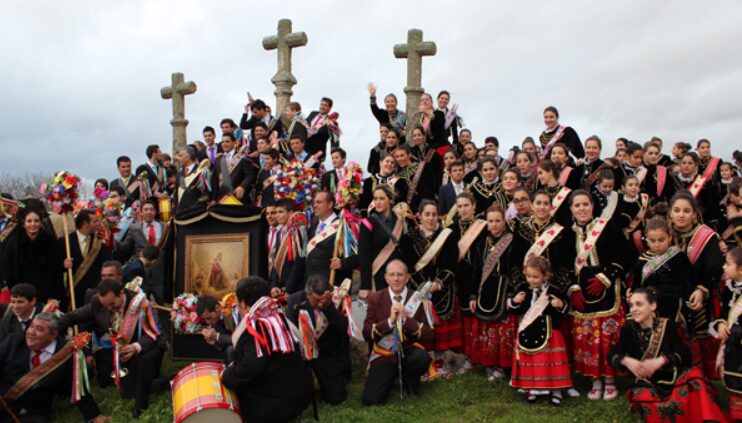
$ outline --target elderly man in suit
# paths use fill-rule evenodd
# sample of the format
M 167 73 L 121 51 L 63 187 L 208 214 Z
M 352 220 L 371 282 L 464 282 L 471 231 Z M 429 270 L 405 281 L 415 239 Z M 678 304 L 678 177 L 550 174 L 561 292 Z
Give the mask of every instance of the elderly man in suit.
M 134 255 L 139 255 L 144 248 L 148 246 L 153 246 L 158 247 L 161 243 L 164 230 L 164 225 L 160 222 L 155 220 L 156 214 L 156 208 L 153 202 L 149 201 L 144 203 L 143 202 L 140 214 L 142 221 L 132 224 L 129 228 L 126 235 L 122 241 L 115 244 L 117 255 L 121 262 L 126 262 Z
M 416 290 L 407 287 L 410 275 L 405 264 L 400 260 L 395 259 L 386 266 L 385 276 L 388 288 L 369 294 L 367 315 L 364 324 L 363 333 L 366 340 L 375 344 L 369 360 L 369 370 L 362 397 L 362 404 L 367 405 L 385 404 L 392 383 L 399 378 L 398 358 L 392 351 L 394 330 L 401 330 L 403 334 L 402 382 L 406 391 L 413 394 L 419 394 L 421 376 L 425 374 L 430 363 L 431 358 L 419 343 L 428 343 L 433 341 L 433 332 L 426 319 L 422 304 L 410 301 Z
M 84 304 L 85 293 L 87 289 L 95 287 L 104 261 L 111 257 L 111 251 L 97 235 L 101 225 L 101 218 L 90 210 L 81 210 L 75 218 L 76 231 L 69 237 L 71 258 L 64 259 L 63 265 L 65 269 L 72 268 L 74 280 L 76 307 Z M 59 251 L 64 251 L 64 238 L 59 238 Z
M 0 409 L 0 422 L 20 421 L 26 423 L 44 423 L 49 421 L 52 405 L 52 397 L 56 394 L 69 394 L 72 382 L 72 360 L 67 360 L 58 367 L 45 367 L 48 361 L 62 350 L 66 343 L 61 330 L 59 318 L 50 313 L 39 313 L 33 320 L 25 333 L 13 333 L 0 344 L 0 391 L 15 416 L 15 420 L 7 414 L 7 409 Z M 110 416 L 102 416 L 91 393 L 89 393 L 80 399 L 77 406 L 85 421 L 97 423 L 110 421 Z M 36 380 L 29 389 L 19 394 L 17 382 L 37 367 L 43 369 L 39 376 L 30 376 Z

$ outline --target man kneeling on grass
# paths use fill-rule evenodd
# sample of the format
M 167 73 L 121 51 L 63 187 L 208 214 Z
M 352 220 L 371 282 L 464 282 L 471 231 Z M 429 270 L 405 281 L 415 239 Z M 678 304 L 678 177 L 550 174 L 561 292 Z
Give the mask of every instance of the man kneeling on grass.
M 403 355 L 401 366 L 403 390 L 415 395 L 419 393 L 421 376 L 426 373 L 431 360 L 428 354 L 420 344 L 432 342 L 433 332 L 426 319 L 422 302 L 415 295 L 416 291 L 406 286 L 410 278 L 406 265 L 400 260 L 393 260 L 386 266 L 385 277 L 388 288 L 370 294 L 368 298 L 368 310 L 363 330 L 364 338 L 369 342 L 373 341 L 373 349 L 369 359 L 370 364 L 362 398 L 363 405 L 375 405 L 385 403 L 392 383 L 399 378 L 399 369 L 398 356 L 392 352 L 395 341 L 401 338 Z

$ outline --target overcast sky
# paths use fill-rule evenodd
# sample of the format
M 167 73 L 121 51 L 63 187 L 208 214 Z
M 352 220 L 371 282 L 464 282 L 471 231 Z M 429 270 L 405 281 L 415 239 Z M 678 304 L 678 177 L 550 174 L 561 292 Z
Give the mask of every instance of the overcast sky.
M 666 153 L 671 142 L 710 138 L 714 152 L 726 159 L 740 144 L 742 84 L 741 24 L 742 5 L 739 1 L 691 2 L 499 1 L 495 2 L 303 1 L 280 7 L 274 2 L 202 1 L 119 1 L 4 1 L 0 22 L 1 80 L 0 115 L 1 138 L 0 173 L 67 169 L 89 178 L 116 176 L 115 157 L 125 153 L 142 164 L 146 145 L 157 142 L 169 152 L 171 144 L 171 102 L 160 99 L 160 88 L 170 83 L 170 73 L 181 72 L 198 84 L 198 92 L 186 98 L 189 142 L 200 138 L 204 125 L 217 126 L 223 116 L 239 120 L 248 91 L 274 105 L 272 77 L 276 71 L 276 52 L 262 49 L 262 37 L 275 34 L 278 18 L 292 18 L 295 31 L 306 31 L 309 45 L 294 50 L 293 71 L 298 80 L 293 96 L 307 111 L 316 109 L 322 95 L 334 98 L 344 135 L 340 141 L 353 160 L 366 164 L 369 150 L 378 139 L 376 122 L 369 111 L 366 86 L 370 80 L 378 84 L 380 96 L 392 91 L 402 98 L 406 74 L 406 61 L 393 58 L 393 44 L 405 42 L 409 27 L 424 30 L 424 39 L 437 42 L 437 56 L 424 58 L 423 87 L 433 93 L 447 88 L 479 145 L 486 135 L 496 135 L 505 146 L 519 143 L 526 136 L 537 136 L 543 128 L 541 113 L 547 104 L 559 107 L 562 123 L 573 126 L 583 139 L 596 133 L 611 145 L 604 153 L 612 153 L 615 138 L 622 136 L 641 142 L 656 134 L 666 140 Z

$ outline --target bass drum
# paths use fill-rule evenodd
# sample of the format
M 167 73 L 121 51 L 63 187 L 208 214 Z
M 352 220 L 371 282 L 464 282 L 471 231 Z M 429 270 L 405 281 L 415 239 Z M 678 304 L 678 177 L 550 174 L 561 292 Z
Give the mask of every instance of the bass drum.
M 174 423 L 241 423 L 242 421 L 236 396 L 221 383 L 220 375 L 225 367 L 222 363 L 211 362 L 193 363 L 179 372 L 171 381 Z

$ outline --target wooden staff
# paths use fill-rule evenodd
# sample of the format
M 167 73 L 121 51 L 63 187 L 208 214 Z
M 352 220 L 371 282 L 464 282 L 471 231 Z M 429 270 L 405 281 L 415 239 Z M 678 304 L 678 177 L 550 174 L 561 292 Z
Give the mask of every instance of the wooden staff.
M 342 241 L 342 236 L 343 226 L 342 221 L 343 217 L 341 217 L 341 222 L 337 232 L 336 231 L 336 236 L 334 246 L 332 260 L 338 258 L 339 253 L 340 245 Z M 330 287 L 334 287 L 334 283 L 336 274 L 336 269 L 331 269 L 329 280 Z
M 5 410 L 8 414 L 13 423 L 21 423 L 8 404 L 3 396 L 0 395 L 0 403 Z
M 72 259 L 71 254 L 71 250 L 70 246 L 68 224 L 67 219 L 68 215 L 66 213 L 61 215 L 62 219 L 64 236 L 66 253 L 66 259 Z M 72 268 L 71 267 L 67 269 L 68 285 L 70 297 L 70 302 L 71 310 L 75 310 L 76 306 L 74 288 L 75 288 Z

